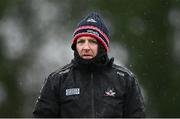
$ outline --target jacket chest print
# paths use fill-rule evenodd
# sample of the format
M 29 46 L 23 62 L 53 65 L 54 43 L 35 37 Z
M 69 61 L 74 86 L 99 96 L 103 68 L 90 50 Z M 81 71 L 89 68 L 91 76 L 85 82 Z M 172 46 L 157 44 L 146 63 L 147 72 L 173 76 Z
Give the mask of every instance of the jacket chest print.
M 79 95 L 80 93 L 80 88 L 69 88 L 71 89 L 66 89 L 66 93 L 65 91 L 66 95 L 66 96 L 75 95 Z
M 69 88 L 68 90 L 67 88 L 65 92 L 66 96 L 76 95 L 80 95 L 80 88 Z M 107 88 L 104 92 L 104 94 L 102 95 L 109 97 L 114 97 L 116 94 L 115 90 L 113 89 L 115 88 Z
M 105 89 L 104 96 L 114 97 L 116 94 L 115 90 L 113 89 L 115 88 L 108 88 L 106 91 Z

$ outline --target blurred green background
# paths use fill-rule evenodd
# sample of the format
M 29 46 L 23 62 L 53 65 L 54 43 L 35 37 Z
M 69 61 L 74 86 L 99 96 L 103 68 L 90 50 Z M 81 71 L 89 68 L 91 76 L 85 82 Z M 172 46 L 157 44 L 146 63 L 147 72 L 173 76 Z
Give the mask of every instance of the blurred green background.
M 72 34 L 77 23 L 88 13 L 92 11 L 96 11 L 102 16 L 110 31 L 111 38 L 110 39 L 110 56 L 114 56 L 116 63 L 127 67 L 135 73 L 139 81 L 145 100 L 147 117 L 180 117 L 180 33 L 180 0 L 1 0 L 0 3 L 0 117 L 32 117 L 32 113 L 34 105 L 45 78 L 50 73 L 60 67 L 70 62 L 73 57 L 73 53 L 70 47 Z

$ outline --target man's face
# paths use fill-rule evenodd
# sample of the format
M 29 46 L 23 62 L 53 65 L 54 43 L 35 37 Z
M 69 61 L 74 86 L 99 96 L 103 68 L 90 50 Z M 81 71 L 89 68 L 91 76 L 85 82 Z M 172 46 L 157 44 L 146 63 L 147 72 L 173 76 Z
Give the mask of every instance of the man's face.
M 98 50 L 98 43 L 96 39 L 92 37 L 88 36 L 84 36 L 80 37 L 77 39 L 76 46 L 77 51 L 79 54 L 81 58 L 86 59 L 90 59 L 94 58 L 97 54 Z

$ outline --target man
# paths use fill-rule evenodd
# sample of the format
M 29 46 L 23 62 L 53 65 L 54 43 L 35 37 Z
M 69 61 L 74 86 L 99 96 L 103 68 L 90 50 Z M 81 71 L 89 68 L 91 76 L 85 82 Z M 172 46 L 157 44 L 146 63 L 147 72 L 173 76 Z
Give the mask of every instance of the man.
M 72 48 L 74 51 L 74 58 L 71 63 L 56 71 L 50 74 L 46 81 L 44 86 L 41 91 L 41 94 L 37 101 L 34 112 L 33 113 L 34 117 L 100 117 L 143 117 L 145 116 L 143 99 L 137 82 L 132 73 L 128 70 L 124 68 L 113 63 L 113 58 L 109 59 L 108 57 L 109 43 L 109 37 L 108 30 L 104 23 L 97 13 L 92 12 L 86 17 L 82 20 L 80 22 L 74 32 L 72 42 Z

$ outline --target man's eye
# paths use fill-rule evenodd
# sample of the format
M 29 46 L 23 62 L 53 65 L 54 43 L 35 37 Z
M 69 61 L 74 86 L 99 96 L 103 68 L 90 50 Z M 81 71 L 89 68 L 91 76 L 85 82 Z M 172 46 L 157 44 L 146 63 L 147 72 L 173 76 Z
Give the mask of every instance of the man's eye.
M 77 43 L 84 43 L 86 41 L 82 40 L 77 40 Z
M 97 44 L 97 41 L 95 40 L 91 40 L 88 42 L 95 44 Z

